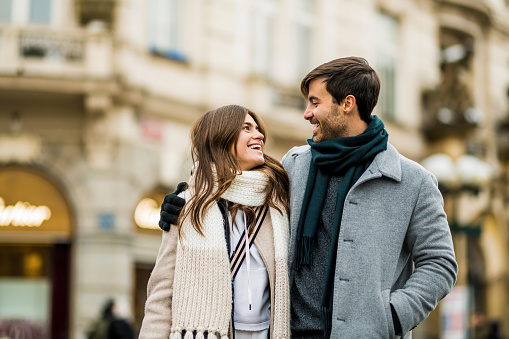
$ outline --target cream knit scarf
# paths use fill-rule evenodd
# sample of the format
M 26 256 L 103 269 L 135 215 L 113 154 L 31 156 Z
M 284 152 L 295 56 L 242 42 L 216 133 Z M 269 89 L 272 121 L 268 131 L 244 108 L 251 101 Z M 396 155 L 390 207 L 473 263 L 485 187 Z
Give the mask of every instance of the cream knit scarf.
M 172 303 L 172 325 L 170 339 L 182 339 L 182 330 L 186 331 L 184 339 L 192 339 L 195 330 L 197 339 L 204 339 L 204 332 L 208 332 L 208 339 L 227 339 L 232 310 L 232 290 L 230 264 L 226 244 L 222 215 L 216 203 L 212 205 L 203 220 L 203 228 L 204 236 L 198 235 L 187 217 L 182 226 L 184 235 L 178 243 Z M 290 338 L 289 290 L 287 258 L 289 243 L 289 224 L 287 215 L 282 207 L 283 214 L 270 207 L 270 215 L 273 227 L 275 259 L 274 305 L 270 305 L 274 323 L 272 330 L 274 338 Z M 255 207 L 263 205 L 265 198 L 264 190 L 269 181 L 267 175 L 259 171 L 244 171 L 234 179 L 231 186 L 222 196 L 226 200 L 243 205 Z M 192 185 L 185 192 L 186 202 L 190 199 L 194 191 Z

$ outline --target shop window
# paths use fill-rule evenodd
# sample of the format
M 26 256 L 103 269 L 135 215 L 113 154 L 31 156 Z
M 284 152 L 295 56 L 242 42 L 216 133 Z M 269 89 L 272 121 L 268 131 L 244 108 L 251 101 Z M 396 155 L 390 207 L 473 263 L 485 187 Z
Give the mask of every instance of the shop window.
M 12 12 L 12 0 L 0 0 L 0 23 L 7 23 L 11 22 Z
M 181 62 L 186 62 L 187 58 L 185 50 L 185 2 L 182 0 L 150 0 L 149 5 L 149 16 L 148 20 L 149 26 L 149 48 L 151 53 L 169 58 Z
M 25 337 L 41 338 L 41 335 L 30 336 L 26 333 L 37 331 L 39 333 L 52 333 L 52 338 L 64 338 L 68 336 L 69 293 L 69 246 L 65 244 L 34 244 L 19 243 L 15 244 L 0 244 L 0 299 L 0 331 L 9 332 L 15 329 L 25 331 Z M 34 328 L 28 332 L 27 326 Z
M 46 246 L 42 247 L 36 246 L 32 247 L 17 245 L 19 246 L 0 246 L 0 254 L 3 260 L 0 263 L 0 321 L 7 319 L 22 319 L 26 321 L 34 322 L 42 328 L 47 329 L 49 324 L 51 305 L 51 292 L 50 269 L 51 248 Z
M 379 99 L 377 107 L 378 113 L 381 116 L 389 120 L 396 120 L 397 115 L 396 98 L 398 71 L 399 57 L 400 53 L 399 38 L 400 31 L 399 22 L 397 18 L 382 11 L 377 13 L 377 18 L 375 27 L 376 33 L 376 40 L 375 44 L 376 52 L 376 69 L 381 81 L 381 87 Z

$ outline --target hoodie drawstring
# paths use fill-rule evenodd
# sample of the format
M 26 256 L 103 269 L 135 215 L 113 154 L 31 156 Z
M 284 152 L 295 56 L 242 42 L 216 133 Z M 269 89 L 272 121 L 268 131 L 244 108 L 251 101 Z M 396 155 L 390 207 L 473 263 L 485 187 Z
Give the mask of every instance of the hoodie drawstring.
M 246 258 L 247 271 L 248 287 L 248 292 L 249 310 L 251 310 L 252 302 L 252 294 L 250 280 L 250 256 L 249 235 L 247 225 L 246 215 L 244 212 L 244 228 L 246 236 L 246 252 L 245 250 Z

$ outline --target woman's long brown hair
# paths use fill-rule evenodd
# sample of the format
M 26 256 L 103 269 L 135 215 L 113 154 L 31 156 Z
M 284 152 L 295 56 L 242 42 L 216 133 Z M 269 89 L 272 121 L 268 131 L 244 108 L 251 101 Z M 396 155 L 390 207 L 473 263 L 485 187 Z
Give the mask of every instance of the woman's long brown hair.
M 191 132 L 192 152 L 192 157 L 195 164 L 194 173 L 194 196 L 185 203 L 184 212 L 180 217 L 178 222 L 181 226 L 184 219 L 189 218 L 194 228 L 199 234 L 203 235 L 203 227 L 202 220 L 213 203 L 218 201 L 223 193 L 231 186 L 232 182 L 241 169 L 236 152 L 236 145 L 247 114 L 251 116 L 257 124 L 261 133 L 267 138 L 266 128 L 262 120 L 253 112 L 241 106 L 235 105 L 229 105 L 212 110 L 203 115 L 194 125 Z M 266 199 L 265 203 L 282 213 L 280 207 L 284 208 L 285 212 L 289 215 L 289 178 L 279 161 L 264 153 L 265 164 L 252 169 L 266 173 L 270 179 L 266 189 Z M 240 207 L 245 211 L 250 232 L 254 225 L 254 212 L 253 208 L 236 204 L 229 204 L 229 208 L 234 216 Z M 213 191 L 215 183 L 218 189 Z

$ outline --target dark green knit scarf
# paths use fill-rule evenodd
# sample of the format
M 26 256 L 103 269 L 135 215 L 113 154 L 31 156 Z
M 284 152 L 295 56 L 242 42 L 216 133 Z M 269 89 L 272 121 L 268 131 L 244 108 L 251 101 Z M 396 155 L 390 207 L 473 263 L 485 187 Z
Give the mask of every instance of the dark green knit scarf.
M 308 138 L 308 143 L 311 147 L 312 159 L 297 231 L 297 246 L 296 269 L 299 270 L 304 265 L 312 265 L 312 256 L 315 237 L 328 187 L 329 180 L 332 175 L 344 177 L 338 189 L 332 236 L 321 306 L 325 337 L 330 337 L 333 300 L 332 296 L 336 263 L 336 257 L 341 220 L 345 198 L 349 190 L 369 166 L 378 153 L 387 149 L 388 136 L 383 123 L 377 116 L 373 115 L 367 129 L 359 136 L 330 139 L 317 143 Z

